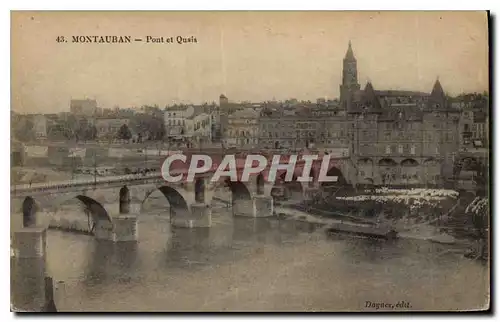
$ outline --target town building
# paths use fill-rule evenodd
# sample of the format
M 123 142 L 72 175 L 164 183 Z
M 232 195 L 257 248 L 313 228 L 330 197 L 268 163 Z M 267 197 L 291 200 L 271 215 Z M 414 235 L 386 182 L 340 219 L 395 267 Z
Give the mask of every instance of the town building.
M 98 113 L 98 109 L 97 102 L 96 100 L 88 99 L 85 99 L 81 100 L 71 100 L 70 103 L 70 111 L 73 115 L 78 116 L 95 117 Z
M 197 106 L 191 105 L 184 105 L 182 106 L 174 106 L 165 110 L 164 115 L 166 135 L 167 139 L 178 141 L 200 144 L 212 142 L 212 133 L 213 129 L 212 124 L 212 117 L 213 105 L 201 105 Z
M 259 143 L 262 147 L 276 149 L 290 149 L 297 150 L 315 147 L 329 153 L 335 150 L 342 149 L 347 157 L 347 149 L 349 140 L 348 135 L 348 121 L 346 111 L 341 108 L 339 104 L 326 104 L 326 102 L 320 102 L 316 104 L 296 104 L 291 108 L 285 105 L 278 107 L 267 107 L 262 110 L 260 116 L 260 130 Z
M 361 91 L 357 79 L 356 61 L 350 42 L 344 61 L 343 82 L 341 86 L 341 105 L 346 106 L 350 123 L 350 155 L 356 171 L 355 177 L 350 179 L 359 184 L 371 184 L 389 186 L 427 186 L 440 185 L 453 176 L 452 169 L 458 147 L 459 125 L 460 111 L 452 107 L 439 81 L 436 81 L 430 94 L 411 91 L 376 91 L 370 81 Z
M 44 115 L 40 114 L 38 114 L 33 116 L 33 129 L 35 136 L 36 139 L 46 139 L 47 137 L 47 127 L 48 129 L 47 123 L 47 119 Z
M 223 142 L 226 147 L 247 147 L 249 148 L 257 146 L 259 139 L 259 115 L 260 113 L 258 109 L 248 108 L 238 110 L 233 113 L 228 115 L 227 120 L 227 127 L 223 136 Z
M 260 147 L 267 149 L 293 149 L 296 145 L 296 138 L 295 123 L 298 118 L 296 115 L 294 110 L 291 111 L 283 109 L 269 108 L 265 108 L 261 110 L 259 117 L 259 138 L 258 143 Z

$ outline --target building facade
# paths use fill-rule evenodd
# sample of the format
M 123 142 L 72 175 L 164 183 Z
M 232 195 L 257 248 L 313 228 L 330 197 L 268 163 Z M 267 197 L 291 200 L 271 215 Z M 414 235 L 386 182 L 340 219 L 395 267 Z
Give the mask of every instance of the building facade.
M 92 117 L 97 115 L 98 113 L 97 100 L 85 99 L 83 100 L 71 100 L 70 103 L 70 111 L 73 115 L 77 116 L 81 116 Z
M 36 139 L 43 139 L 47 138 L 47 127 L 48 129 L 47 122 L 48 124 L 47 119 L 44 115 L 34 115 L 33 118 L 33 128 L 34 134 Z
M 405 91 L 376 91 L 370 81 L 363 90 L 358 90 L 355 58 L 350 44 L 343 65 L 349 70 L 344 72 L 343 83 L 341 87 L 341 102 L 347 107 L 350 126 L 349 136 L 351 137 L 350 152 L 352 161 L 356 169 L 353 181 L 359 184 L 391 186 L 427 186 L 442 185 L 447 179 L 452 177 L 452 170 L 458 146 L 460 111 L 452 107 L 438 79 L 430 94 Z
M 212 122 L 212 111 L 215 107 L 211 105 L 201 105 L 199 106 L 189 105 L 187 106 L 176 106 L 166 109 L 164 113 L 164 117 L 166 133 L 166 137 L 173 140 L 180 140 L 193 143 L 206 143 L 211 142 L 213 129 Z
M 227 126 L 223 135 L 223 142 L 226 147 L 254 147 L 258 145 L 259 139 L 259 111 L 251 108 L 245 108 L 247 109 L 238 110 L 227 116 Z
M 264 108 L 260 114 L 260 127 L 259 146 L 271 149 L 290 149 L 297 150 L 314 147 L 319 148 L 329 153 L 343 149 L 343 155 L 347 157 L 349 139 L 348 134 L 348 120 L 346 111 L 337 104 L 333 105 L 315 104 L 298 104 L 291 108 L 286 108 L 283 106 L 276 108 Z

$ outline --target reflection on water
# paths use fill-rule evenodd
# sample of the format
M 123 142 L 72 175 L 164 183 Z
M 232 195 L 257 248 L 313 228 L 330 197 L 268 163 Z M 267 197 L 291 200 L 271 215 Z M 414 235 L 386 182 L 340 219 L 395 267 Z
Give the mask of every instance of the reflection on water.
M 275 310 L 364 310 L 365 301 L 389 302 L 402 300 L 412 302 L 412 309 L 467 309 L 481 307 L 486 303 L 489 283 L 487 267 L 446 251 L 448 246 L 406 239 L 389 242 L 325 234 L 323 229 L 314 224 L 266 218 L 232 217 L 230 210 L 220 208 L 213 212 L 213 227 L 192 229 L 170 227 L 167 211 L 153 211 L 142 214 L 139 221 L 139 242 L 114 243 L 94 240 L 93 237 L 53 231 L 48 232 L 47 272 L 57 281 L 65 281 L 66 299 L 62 310 L 81 311 L 126 311 Z

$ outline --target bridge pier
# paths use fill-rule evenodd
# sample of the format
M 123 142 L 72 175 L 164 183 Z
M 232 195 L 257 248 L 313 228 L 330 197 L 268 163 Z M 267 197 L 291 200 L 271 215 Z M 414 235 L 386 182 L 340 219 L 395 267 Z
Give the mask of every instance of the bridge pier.
M 188 228 L 211 227 L 211 207 L 204 203 L 195 203 L 191 205 L 191 211 L 187 210 L 181 213 L 176 213 L 171 219 L 171 225 L 177 227 Z
M 94 237 L 99 240 L 113 240 L 113 224 L 109 220 L 101 219 L 94 223 L 95 224 L 94 231 Z
M 39 227 L 26 227 L 15 231 L 13 235 L 12 245 L 13 255 L 11 258 L 11 276 L 12 280 L 11 287 L 11 304 L 15 310 L 28 311 L 41 311 L 45 305 L 46 301 L 45 284 L 46 264 L 46 229 Z
M 273 216 L 273 198 L 270 196 L 261 195 L 257 195 L 250 199 L 238 199 L 233 201 L 233 212 L 235 216 L 256 217 L 266 217 Z
M 128 214 L 129 215 L 121 215 L 117 217 L 113 220 L 113 242 L 134 241 L 138 240 L 138 219 L 136 215 L 132 215 Z
M 273 216 L 274 206 L 274 199 L 270 196 L 260 195 L 256 195 L 253 200 L 254 202 L 254 217 L 268 217 Z

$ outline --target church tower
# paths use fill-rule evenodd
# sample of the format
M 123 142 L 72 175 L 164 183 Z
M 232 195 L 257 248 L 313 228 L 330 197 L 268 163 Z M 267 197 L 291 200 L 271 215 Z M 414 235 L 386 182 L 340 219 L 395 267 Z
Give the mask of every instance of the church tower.
M 353 97 L 353 93 L 360 90 L 360 84 L 358 83 L 357 66 L 357 62 L 352 49 L 351 41 L 349 41 L 348 48 L 345 56 L 343 60 L 342 85 L 341 83 L 340 88 L 340 100 L 343 108 L 349 108 Z
M 446 109 L 446 96 L 442 87 L 439 81 L 439 79 L 437 79 L 434 85 L 431 93 L 428 99 L 428 108 L 431 110 L 439 110 Z

